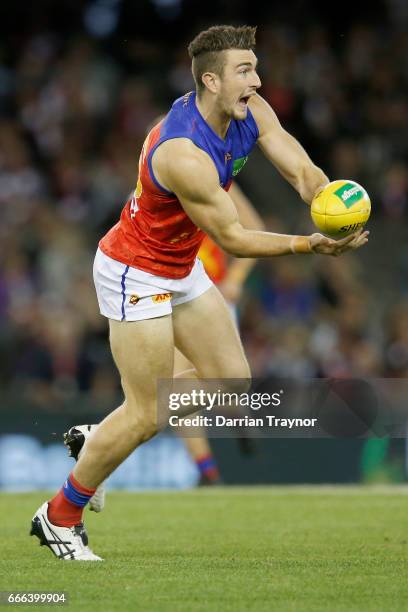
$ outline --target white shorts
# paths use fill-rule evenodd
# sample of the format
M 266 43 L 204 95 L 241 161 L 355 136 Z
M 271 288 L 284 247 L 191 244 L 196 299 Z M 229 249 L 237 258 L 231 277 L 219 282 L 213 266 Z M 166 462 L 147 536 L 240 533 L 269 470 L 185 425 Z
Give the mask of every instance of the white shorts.
M 127 265 L 113 259 L 106 255 L 98 248 L 94 261 L 93 274 L 99 307 L 101 314 L 111 319 L 122 321 L 134 321 L 160 317 L 171 313 L 173 307 L 192 300 L 198 297 L 208 290 L 213 284 L 206 273 L 201 261 L 197 258 L 192 270 L 189 275 L 181 279 L 173 279 L 157 276 Z

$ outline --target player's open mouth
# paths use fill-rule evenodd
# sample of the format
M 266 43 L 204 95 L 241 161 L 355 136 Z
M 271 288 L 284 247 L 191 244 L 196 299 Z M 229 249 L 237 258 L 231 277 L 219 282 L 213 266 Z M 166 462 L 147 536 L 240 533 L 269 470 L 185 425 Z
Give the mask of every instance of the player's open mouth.
M 244 96 L 239 99 L 239 104 L 244 107 L 246 107 L 248 103 L 250 96 Z

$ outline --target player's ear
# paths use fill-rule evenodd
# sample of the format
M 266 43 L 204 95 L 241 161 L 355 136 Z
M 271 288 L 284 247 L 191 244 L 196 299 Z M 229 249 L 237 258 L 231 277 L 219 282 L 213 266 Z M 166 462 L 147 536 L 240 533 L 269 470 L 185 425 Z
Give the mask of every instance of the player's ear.
M 217 93 L 219 88 L 219 78 L 215 73 L 211 72 L 206 72 L 202 74 L 202 81 L 207 89 L 212 93 Z

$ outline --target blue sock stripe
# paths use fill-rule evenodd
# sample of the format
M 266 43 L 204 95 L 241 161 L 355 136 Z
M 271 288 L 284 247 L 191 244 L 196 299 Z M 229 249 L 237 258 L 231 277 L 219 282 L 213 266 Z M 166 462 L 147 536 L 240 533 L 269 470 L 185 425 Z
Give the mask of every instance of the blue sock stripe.
M 214 458 L 210 457 L 212 458 L 207 458 L 198 462 L 198 466 L 201 471 L 204 471 L 216 467 L 216 463 Z
M 63 491 L 64 495 L 68 501 L 75 505 L 79 507 L 84 507 L 92 496 L 93 494 L 89 495 L 79 492 L 72 484 L 68 478 L 63 485 Z

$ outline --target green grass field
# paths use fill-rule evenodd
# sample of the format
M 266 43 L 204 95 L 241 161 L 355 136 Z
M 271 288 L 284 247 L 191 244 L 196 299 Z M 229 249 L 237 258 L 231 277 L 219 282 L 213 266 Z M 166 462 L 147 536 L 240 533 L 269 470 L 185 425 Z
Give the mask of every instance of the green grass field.
M 105 558 L 105 562 L 85 564 L 58 561 L 46 547 L 40 547 L 37 539 L 28 537 L 31 516 L 44 499 L 42 494 L 4 494 L 0 496 L 1 521 L 0 590 L 67 591 L 70 608 L 77 610 L 103 610 L 195 611 L 294 610 L 302 612 L 312 610 L 370 610 L 383 611 L 408 610 L 408 591 L 407 494 L 404 488 L 324 488 L 256 487 L 204 489 L 182 492 L 134 493 L 111 493 L 103 516 L 86 511 L 86 520 L 91 546 L 95 552 Z

